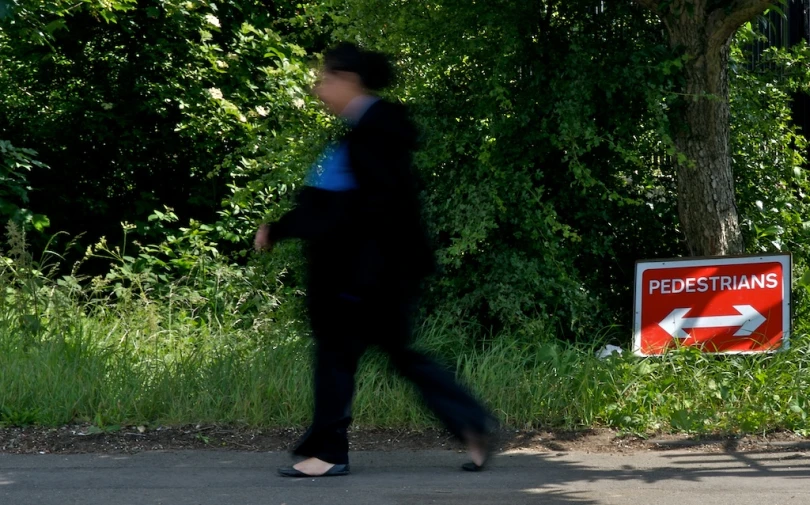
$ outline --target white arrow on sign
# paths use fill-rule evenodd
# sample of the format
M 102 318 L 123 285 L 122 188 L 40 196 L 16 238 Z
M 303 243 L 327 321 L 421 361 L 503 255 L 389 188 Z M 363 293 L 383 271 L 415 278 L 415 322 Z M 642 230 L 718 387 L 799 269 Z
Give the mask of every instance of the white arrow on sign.
M 675 338 L 686 338 L 690 335 L 684 330 L 688 328 L 706 328 L 739 327 L 733 336 L 750 336 L 759 326 L 765 322 L 766 318 L 750 305 L 735 305 L 734 307 L 739 314 L 727 316 L 713 316 L 689 318 L 685 317 L 692 308 L 676 308 L 665 318 L 658 325 Z

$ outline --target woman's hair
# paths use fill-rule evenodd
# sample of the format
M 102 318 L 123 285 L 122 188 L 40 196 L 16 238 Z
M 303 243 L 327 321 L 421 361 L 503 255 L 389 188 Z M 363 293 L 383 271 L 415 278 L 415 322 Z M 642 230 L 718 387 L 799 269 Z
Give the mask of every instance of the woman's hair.
M 364 50 L 351 43 L 344 42 L 337 45 L 325 53 L 324 64 L 326 71 L 342 71 L 354 73 L 358 75 L 363 86 L 369 90 L 380 90 L 393 84 L 394 78 L 394 70 L 387 57 L 383 53 Z

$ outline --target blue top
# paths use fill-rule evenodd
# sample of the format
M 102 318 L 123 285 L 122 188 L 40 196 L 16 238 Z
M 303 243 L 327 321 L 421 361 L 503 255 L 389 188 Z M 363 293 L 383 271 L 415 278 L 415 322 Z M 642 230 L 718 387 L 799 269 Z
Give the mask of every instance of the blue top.
M 345 141 L 338 144 L 328 147 L 313 166 L 306 178 L 305 183 L 306 185 L 329 191 L 348 191 L 357 188 L 357 183 L 354 175 L 350 167 L 348 148 Z
M 358 185 L 350 166 L 347 142 L 343 141 L 327 148 L 310 170 L 305 180 L 306 185 L 324 190 L 337 192 L 357 189 Z M 373 96 L 365 95 L 354 98 L 346 107 L 346 119 L 352 124 L 356 125 L 365 113 L 380 98 Z

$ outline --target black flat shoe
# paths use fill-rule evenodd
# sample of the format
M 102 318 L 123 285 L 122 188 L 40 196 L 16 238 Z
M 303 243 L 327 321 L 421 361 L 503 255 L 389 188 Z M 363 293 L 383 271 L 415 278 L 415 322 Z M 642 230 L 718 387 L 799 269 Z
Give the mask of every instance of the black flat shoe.
M 475 443 L 480 446 L 484 453 L 483 461 L 481 465 L 479 465 L 473 462 L 469 462 L 462 465 L 463 470 L 471 472 L 480 472 L 486 467 L 492 455 L 493 450 L 497 443 L 497 439 L 496 432 L 493 430 L 485 434 L 476 436 L 476 440 Z
M 292 467 L 283 467 L 278 469 L 278 474 L 285 477 L 300 478 L 314 478 L 318 477 L 341 476 L 350 475 L 350 468 L 348 464 L 336 464 L 325 473 L 318 475 L 310 475 L 300 471 Z
M 471 461 L 462 465 L 462 469 L 466 471 L 473 472 L 479 472 L 484 470 L 488 463 L 490 459 L 492 454 L 490 446 L 486 447 L 484 457 L 482 464 L 479 465 Z
M 484 469 L 486 462 L 482 465 L 478 465 L 473 462 L 467 462 L 469 463 L 464 463 L 461 468 L 466 471 L 473 472 L 478 472 L 484 470 Z

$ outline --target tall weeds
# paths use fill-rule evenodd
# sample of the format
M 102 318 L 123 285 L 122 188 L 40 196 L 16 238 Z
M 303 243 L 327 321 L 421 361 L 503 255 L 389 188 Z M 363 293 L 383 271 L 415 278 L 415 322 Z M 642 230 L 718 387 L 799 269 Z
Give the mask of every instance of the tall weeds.
M 309 346 L 302 323 L 280 308 L 273 283 L 252 270 L 256 266 L 234 267 L 218 261 L 206 264 L 206 275 L 190 273 L 181 277 L 161 279 L 154 267 L 135 267 L 135 261 L 102 244 L 89 253 L 105 250 L 115 263 L 106 278 L 86 279 L 73 274 L 58 277 L 53 266 L 60 256 L 49 252 L 37 261 L 28 254 L 23 231 L 11 224 L 6 233 L 8 248 L 0 256 L 0 425 L 57 425 L 79 421 L 110 429 L 123 425 L 223 422 L 257 426 L 301 426 L 308 422 L 312 404 Z M 597 344 L 581 345 L 540 338 L 529 344 L 507 335 L 494 335 L 487 342 L 471 345 L 458 324 L 440 324 L 441 318 L 433 316 L 422 326 L 417 344 L 457 371 L 459 377 L 487 402 L 506 426 L 572 429 L 607 426 L 638 433 L 669 431 L 698 433 L 791 430 L 805 435 L 808 431 L 810 344 L 807 334 L 795 334 L 791 350 L 773 355 L 717 357 L 682 348 L 661 358 L 635 358 L 627 353 L 602 360 L 595 357 Z M 419 428 L 436 424 L 409 387 L 391 372 L 384 357 L 372 351 L 363 361 L 357 380 L 358 390 L 354 407 L 356 425 Z

